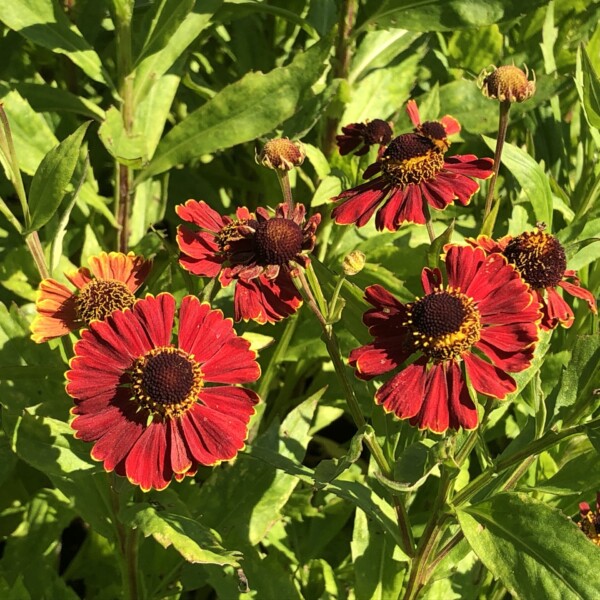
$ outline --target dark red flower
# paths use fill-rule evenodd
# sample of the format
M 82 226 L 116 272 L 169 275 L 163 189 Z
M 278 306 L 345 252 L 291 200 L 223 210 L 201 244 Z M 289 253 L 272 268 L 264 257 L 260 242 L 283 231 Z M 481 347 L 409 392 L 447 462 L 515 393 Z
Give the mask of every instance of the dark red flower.
M 377 210 L 376 225 L 378 230 L 396 231 L 402 223 L 407 222 L 422 224 L 426 223 L 426 205 L 442 211 L 455 200 L 466 206 L 480 185 L 472 178 L 484 179 L 492 175 L 493 160 L 486 158 L 479 159 L 473 155 L 461 155 L 445 158 L 445 153 L 449 146 L 448 136 L 460 129 L 458 122 L 450 117 L 444 117 L 440 120 L 421 123 L 416 105 L 409 103 L 409 114 L 415 126 L 414 132 L 400 135 L 392 140 L 378 160 L 366 169 L 363 178 L 367 179 L 381 172 L 378 177 L 340 194 L 332 200 L 342 202 L 332 210 L 332 216 L 337 224 L 355 224 L 359 227 L 364 226 Z
M 570 294 L 586 301 L 591 311 L 597 313 L 596 301 L 592 293 L 582 287 L 575 271 L 567 269 L 566 255 L 563 247 L 555 236 L 544 232 L 541 226 L 530 232 L 525 232 L 516 237 L 506 236 L 496 241 L 486 236 L 480 236 L 475 240 L 468 240 L 472 245 L 481 247 L 489 253 L 497 252 L 503 254 L 522 276 L 523 280 L 531 286 L 534 296 L 541 306 L 543 316 L 541 325 L 544 330 L 554 329 L 560 324 L 567 329 L 574 323 L 574 314 L 571 308 L 558 293 L 557 286 Z
M 211 465 L 234 458 L 246 439 L 248 422 L 259 399 L 254 391 L 235 385 L 257 380 L 261 372 L 247 341 L 237 336 L 229 319 L 192 296 L 186 296 L 181 303 L 176 346 L 171 342 L 175 312 L 175 298 L 167 293 L 137 301 L 132 309 L 115 313 L 103 321 L 93 322 L 75 345 L 75 354 L 67 374 L 67 391 L 75 400 L 73 427 L 77 438 L 94 443 L 91 457 L 104 463 L 104 468 L 124 476 L 144 490 L 165 488 L 173 477 L 180 479 L 195 472 L 199 465 Z
M 349 360 L 359 378 L 370 379 L 401 368 L 376 391 L 375 400 L 388 411 L 418 427 L 440 433 L 449 428 L 477 428 L 478 419 L 477 410 L 468 391 L 464 372 L 476 391 L 501 399 L 517 389 L 515 381 L 507 372 L 520 372 L 530 365 L 538 335 L 538 323 L 541 316 L 528 287 L 502 256 L 495 254 L 487 256 L 481 248 L 451 245 L 446 247 L 447 285 L 443 286 L 441 270 L 425 268 L 421 274 L 425 295 L 408 304 L 401 303 L 380 285 L 369 286 L 365 293 L 366 300 L 375 307 L 365 313 L 363 320 L 374 338 L 373 342 L 352 351 Z M 416 352 L 416 359 L 408 365 L 404 363 Z
M 196 275 L 208 277 L 218 277 L 224 287 L 235 281 L 234 304 L 235 320 L 254 320 L 260 323 L 274 323 L 294 313 L 302 303 L 302 299 L 292 279 L 293 272 L 297 266 L 306 267 L 310 261 L 307 255 L 314 247 L 316 229 L 320 221 L 320 215 L 316 214 L 305 223 L 305 207 L 298 203 L 290 216 L 287 204 L 279 205 L 273 217 L 263 208 L 258 208 L 254 215 L 245 208 L 238 208 L 235 220 L 219 214 L 202 201 L 188 200 L 185 204 L 176 207 L 177 214 L 184 220 L 197 226 L 201 231 L 193 231 L 184 226 L 179 226 L 177 240 L 181 252 L 180 263 L 185 269 Z
M 355 155 L 360 156 L 366 154 L 372 145 L 378 144 L 382 150 L 391 141 L 393 133 L 389 123 L 381 119 L 375 119 L 364 123 L 352 123 L 346 126 L 342 127 L 342 134 L 336 136 L 336 140 L 339 150 L 340 155 L 345 155 L 355 151 Z
M 595 545 L 600 546 L 600 492 L 598 492 L 596 498 L 596 512 L 592 511 L 588 503 L 584 502 L 579 503 L 580 515 L 580 520 L 577 524 L 581 530 Z

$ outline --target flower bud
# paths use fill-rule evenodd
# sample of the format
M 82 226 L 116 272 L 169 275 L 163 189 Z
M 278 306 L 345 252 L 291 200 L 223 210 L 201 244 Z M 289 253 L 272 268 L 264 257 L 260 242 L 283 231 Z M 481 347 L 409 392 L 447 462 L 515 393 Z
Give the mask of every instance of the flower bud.
M 263 148 L 262 152 L 256 158 L 257 162 L 268 168 L 283 171 L 288 171 L 302 164 L 306 155 L 303 145 L 299 142 L 292 141 L 287 138 L 277 138 L 268 141 Z
M 528 70 L 525 66 L 525 71 L 513 65 L 506 65 L 495 68 L 489 73 L 484 69 L 480 74 L 478 80 L 478 84 L 485 96 L 505 102 L 522 102 L 528 99 L 534 94 L 536 89 L 534 71 L 532 81 L 528 80 Z
M 366 258 L 365 254 L 360 251 L 356 250 L 346 255 L 343 261 L 342 266 L 344 273 L 348 276 L 352 276 L 358 273 L 363 269 L 365 264 Z

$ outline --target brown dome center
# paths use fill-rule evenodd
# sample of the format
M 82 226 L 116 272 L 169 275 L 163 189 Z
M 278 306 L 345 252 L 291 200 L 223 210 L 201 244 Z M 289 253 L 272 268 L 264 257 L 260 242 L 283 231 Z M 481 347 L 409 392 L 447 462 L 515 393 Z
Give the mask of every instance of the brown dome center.
M 299 225 L 290 219 L 282 218 L 273 218 L 268 220 L 259 222 L 256 228 L 254 239 L 255 249 L 257 257 L 257 263 L 261 265 L 285 265 L 301 252 L 303 240 L 303 233 Z

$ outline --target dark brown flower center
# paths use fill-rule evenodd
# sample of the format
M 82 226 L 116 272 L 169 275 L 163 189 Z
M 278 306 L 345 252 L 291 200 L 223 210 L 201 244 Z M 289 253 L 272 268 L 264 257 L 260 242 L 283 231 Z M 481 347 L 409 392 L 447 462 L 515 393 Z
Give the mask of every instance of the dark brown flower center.
M 195 362 L 192 356 L 178 348 L 168 346 L 154 349 L 136 360 L 131 371 L 134 400 L 140 408 L 148 411 L 155 417 L 162 419 L 176 417 L 187 411 L 196 401 L 199 393 L 203 386 L 203 375 L 199 364 Z
M 420 133 L 425 136 L 437 140 L 444 140 L 447 136 L 446 130 L 442 123 L 437 121 L 428 121 L 421 124 L 418 128 Z
M 394 185 L 405 186 L 409 184 L 418 184 L 425 180 L 433 179 L 443 168 L 444 160 L 444 154 L 431 140 L 419 134 L 410 133 L 400 135 L 392 140 L 383 155 L 381 168 L 383 172 Z
M 509 262 L 515 265 L 525 282 L 535 289 L 554 287 L 562 280 L 567 264 L 564 248 L 554 236 L 540 231 L 526 232 L 514 238 L 507 246 L 503 253 Z
M 302 251 L 303 233 L 299 225 L 290 219 L 282 218 L 273 218 L 268 220 L 259 222 L 256 228 L 254 240 L 257 259 L 257 263 L 261 265 L 285 265 Z
M 88 324 L 94 320 L 104 320 L 116 310 L 122 310 L 132 307 L 135 301 L 135 296 L 123 282 L 113 280 L 93 279 L 84 286 L 80 291 L 76 300 L 76 308 L 79 319 L 85 323 Z
M 405 324 L 412 332 L 414 348 L 421 351 L 430 358 L 437 361 L 455 358 L 468 350 L 479 340 L 481 327 L 480 314 L 471 298 L 451 288 L 445 291 L 439 290 L 427 295 L 411 304 L 407 305 L 407 320 Z
M 375 119 L 369 122 L 365 125 L 364 136 L 365 142 L 371 145 L 376 144 L 385 145 L 390 142 L 392 135 L 392 130 L 389 124 L 385 121 L 381 119 Z

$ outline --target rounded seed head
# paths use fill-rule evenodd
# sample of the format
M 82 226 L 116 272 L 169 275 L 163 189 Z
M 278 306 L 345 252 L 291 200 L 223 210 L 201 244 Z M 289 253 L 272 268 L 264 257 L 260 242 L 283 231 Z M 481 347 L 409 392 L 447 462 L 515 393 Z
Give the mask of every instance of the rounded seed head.
M 283 171 L 287 171 L 302 164 L 306 155 L 303 145 L 299 142 L 290 140 L 287 138 L 278 138 L 267 141 L 261 152 L 256 158 L 259 163 L 268 168 Z
M 528 80 L 528 70 L 525 66 L 525 71 L 513 65 L 506 65 L 495 68 L 490 72 L 483 70 L 479 76 L 478 83 L 484 95 L 490 98 L 497 99 L 502 102 L 522 102 L 530 98 L 534 94 L 536 89 L 535 78 L 535 72 L 531 81 Z

